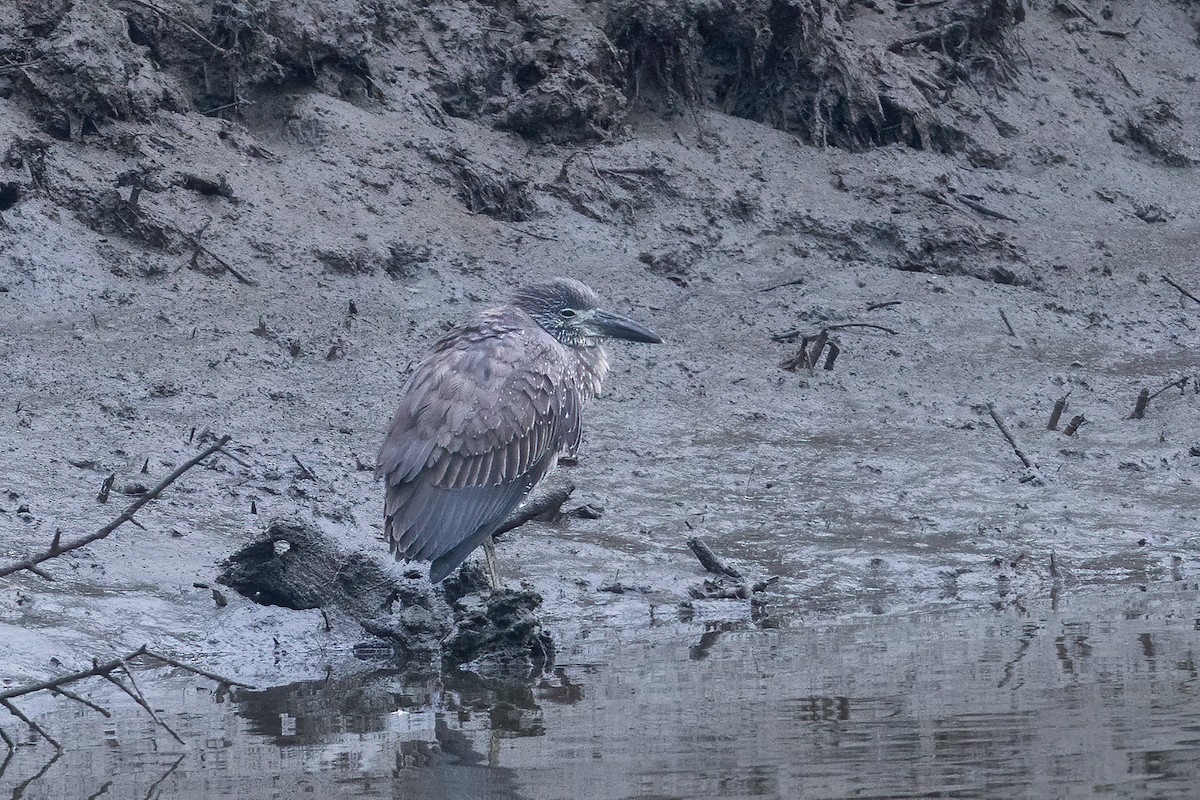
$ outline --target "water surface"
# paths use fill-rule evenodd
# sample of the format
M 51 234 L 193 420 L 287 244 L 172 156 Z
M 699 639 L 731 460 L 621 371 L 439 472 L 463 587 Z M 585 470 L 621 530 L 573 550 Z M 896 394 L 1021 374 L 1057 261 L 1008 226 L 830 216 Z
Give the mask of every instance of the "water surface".
M 49 697 L 25 704 L 68 748 L 51 764 L 52 749 L 6 721 L 5 727 L 25 738 L 0 779 L 0 794 L 29 798 L 102 797 L 333 797 L 454 799 L 631 798 L 1191 797 L 1200 774 L 1200 694 L 1195 652 L 1200 615 L 1196 587 L 1179 581 L 1147 588 L 1090 589 L 1037 603 L 910 614 L 784 620 L 774 629 L 743 620 L 705 623 L 670 621 L 639 629 L 598 629 L 564 644 L 555 672 L 532 680 L 488 680 L 465 674 L 414 676 L 344 665 L 326 679 L 252 691 L 221 692 L 205 681 L 160 670 L 140 672 L 139 682 L 189 746 L 182 748 L 109 687 L 92 686 L 89 695 L 115 709 L 113 720 Z

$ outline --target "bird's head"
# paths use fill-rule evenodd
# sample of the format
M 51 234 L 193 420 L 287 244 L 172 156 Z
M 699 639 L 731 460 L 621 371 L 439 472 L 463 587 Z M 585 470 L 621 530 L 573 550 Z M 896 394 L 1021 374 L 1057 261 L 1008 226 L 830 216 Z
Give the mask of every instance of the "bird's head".
M 572 347 L 594 346 L 607 337 L 646 343 L 661 343 L 661 338 L 648 328 L 634 321 L 603 309 L 595 292 L 579 281 L 567 278 L 555 278 L 545 282 L 519 288 L 514 297 L 514 305 L 526 313 L 559 342 Z

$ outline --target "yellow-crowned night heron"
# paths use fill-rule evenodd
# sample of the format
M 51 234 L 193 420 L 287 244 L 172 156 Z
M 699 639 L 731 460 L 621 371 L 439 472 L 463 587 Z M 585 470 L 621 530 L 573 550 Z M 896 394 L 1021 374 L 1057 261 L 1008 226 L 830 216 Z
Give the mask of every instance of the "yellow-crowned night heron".
M 556 465 L 560 453 L 574 455 L 581 441 L 581 413 L 587 400 L 598 393 L 609 366 L 600 341 L 608 337 L 655 344 L 662 340 L 646 327 L 600 308 L 595 292 L 577 280 L 558 278 L 519 289 L 510 304 L 488 309 L 440 339 L 412 375 L 379 454 L 376 474 L 386 480 L 385 534 L 396 558 L 431 561 L 430 580 L 438 583 L 496 531 L 533 488 Z

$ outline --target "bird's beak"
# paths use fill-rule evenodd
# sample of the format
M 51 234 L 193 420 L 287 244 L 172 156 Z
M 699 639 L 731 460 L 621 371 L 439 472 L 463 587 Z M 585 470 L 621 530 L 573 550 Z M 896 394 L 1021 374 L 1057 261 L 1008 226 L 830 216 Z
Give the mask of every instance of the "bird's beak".
M 598 308 L 590 319 L 590 326 L 599 334 L 603 336 L 637 342 L 652 343 L 661 343 L 662 339 L 650 329 L 633 320 Z

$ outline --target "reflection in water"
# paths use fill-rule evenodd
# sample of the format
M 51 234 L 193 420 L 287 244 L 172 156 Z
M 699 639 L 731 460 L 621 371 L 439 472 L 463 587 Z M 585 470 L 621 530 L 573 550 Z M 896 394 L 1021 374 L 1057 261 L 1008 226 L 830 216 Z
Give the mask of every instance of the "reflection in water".
M 0 782 L 0 794 L 16 797 L 292 797 L 607 799 L 647 798 L 1038 797 L 1191 797 L 1200 767 L 1200 682 L 1196 662 L 1197 596 L 1193 590 L 1072 594 L 1044 604 L 907 616 L 876 616 L 798 623 L 771 631 L 725 623 L 661 625 L 643 630 L 596 631 L 565 646 L 557 671 L 533 681 L 492 682 L 467 673 L 415 676 L 389 672 L 343 675 L 254 692 L 234 692 L 224 704 L 201 682 L 141 680 L 192 747 L 183 753 L 133 709 L 109 722 L 74 707 L 52 706 L 56 733 L 73 744 L 57 763 L 47 764 L 48 747 L 23 744 Z

